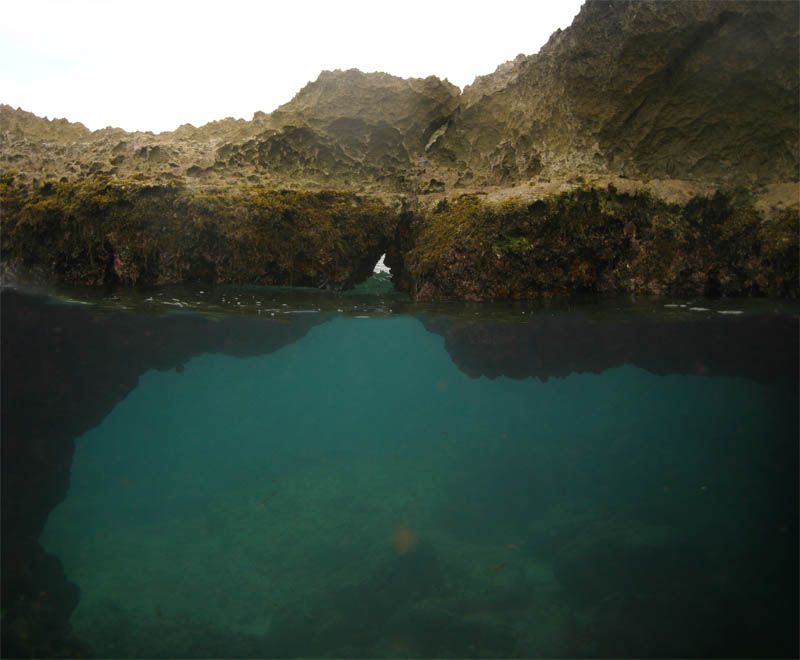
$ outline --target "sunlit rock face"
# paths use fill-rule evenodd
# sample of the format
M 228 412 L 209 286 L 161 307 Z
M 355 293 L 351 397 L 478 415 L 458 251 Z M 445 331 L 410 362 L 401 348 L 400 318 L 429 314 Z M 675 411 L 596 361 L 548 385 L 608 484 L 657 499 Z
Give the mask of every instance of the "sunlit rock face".
M 83 125 L 60 120 L 49 121 L 3 105 L 1 162 L 33 177 L 80 178 L 103 171 L 117 177 L 137 176 L 153 181 L 183 180 L 190 184 L 208 183 L 359 187 L 378 192 L 423 194 L 467 187 L 524 184 L 541 177 L 617 174 L 638 178 L 662 178 L 745 183 L 796 180 L 798 136 L 798 5 L 794 2 L 675 2 L 588 0 L 570 28 L 556 32 L 538 54 L 524 55 L 499 66 L 495 73 L 479 77 L 463 91 L 439 78 L 404 79 L 384 73 L 326 71 L 273 113 L 256 112 L 251 121 L 226 119 L 197 128 L 187 125 L 158 135 L 108 128 L 90 133 Z
M 572 292 L 710 295 L 763 295 L 797 297 L 798 150 L 800 7 L 796 2 L 728 2 L 588 0 L 570 28 L 556 32 L 538 54 L 519 56 L 463 90 L 437 78 L 404 79 L 384 73 L 326 71 L 273 113 L 256 112 L 251 121 L 228 119 L 156 135 L 110 128 L 92 132 L 80 124 L 40 118 L 21 110 L 0 106 L 0 166 L 5 174 L 0 191 L 4 212 L 2 264 L 19 277 L 23 265 L 50 282 L 141 284 L 205 280 L 347 289 L 364 280 L 380 254 L 386 251 L 397 287 L 423 300 L 528 298 Z M 579 209 L 570 199 L 611 197 L 615 207 L 636 195 L 637 205 L 664 213 L 610 213 L 592 204 Z M 535 204 L 550 205 L 546 245 L 542 245 Z M 510 228 L 508 199 L 518 197 L 519 221 Z M 455 219 L 478 228 L 467 236 Z M 61 251 L 56 259 L 49 247 L 52 237 Z M 175 200 L 162 209 L 152 199 Z M 466 193 L 482 203 L 462 203 Z M 143 206 L 146 228 L 137 227 Z
M 90 132 L 82 125 L 59 120 L 51 121 L 3 105 L 1 109 L 4 128 L 2 158 L 17 170 L 70 179 L 100 173 L 122 178 L 129 177 L 166 182 L 182 181 L 190 185 L 258 183 L 266 185 L 308 188 L 331 187 L 396 192 L 408 190 L 408 177 L 413 175 L 427 143 L 457 107 L 460 89 L 433 76 L 423 79 L 404 79 L 384 73 L 363 73 L 353 68 L 347 71 L 323 71 L 317 80 L 308 84 L 290 101 L 271 114 L 256 112 L 252 121 L 226 119 L 197 128 L 190 125 L 157 135 L 111 129 Z
M 458 105 L 460 90 L 455 85 L 432 76 L 424 79 L 404 79 L 384 73 L 363 73 L 356 69 L 346 71 L 323 71 L 315 82 L 309 83 L 292 100 L 275 111 L 273 117 L 286 124 L 301 122 L 321 131 L 339 136 L 342 142 L 358 150 L 380 141 L 381 133 L 389 143 L 392 136 L 398 136 L 409 154 L 421 152 L 441 123 L 441 119 L 450 115 Z M 360 141 L 357 136 L 360 131 L 365 131 Z
M 795 179 L 797 174 L 798 52 L 798 7 L 797 3 L 699 2 L 603 2 L 587 2 L 571 27 L 554 34 L 540 53 L 504 64 L 492 75 L 480 77 L 465 89 L 453 120 L 433 151 L 444 162 L 449 161 L 493 182 L 521 181 L 535 174 L 568 174 L 605 171 L 636 176 L 745 181 Z

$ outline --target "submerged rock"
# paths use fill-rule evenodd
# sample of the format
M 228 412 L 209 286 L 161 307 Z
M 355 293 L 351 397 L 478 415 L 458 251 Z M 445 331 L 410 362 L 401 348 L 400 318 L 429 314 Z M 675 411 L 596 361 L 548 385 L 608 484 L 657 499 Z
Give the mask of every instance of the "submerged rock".
M 79 599 L 78 588 L 66 579 L 59 559 L 45 552 L 38 540 L 50 512 L 66 496 L 76 438 L 99 423 L 113 407 L 136 387 L 139 376 L 150 370 L 178 368 L 194 356 L 211 351 L 244 357 L 272 352 L 303 337 L 311 328 L 327 319 L 325 315 L 293 315 L 281 321 L 235 319 L 214 320 L 198 315 L 170 315 L 163 317 L 120 313 L 96 315 L 88 305 L 52 305 L 47 299 L 22 295 L 8 288 L 0 292 L 2 374 L 0 428 L 2 503 L 2 543 L 3 657 L 90 657 L 90 653 L 74 636 L 68 620 Z
M 598 598 L 617 593 L 654 593 L 694 585 L 704 576 L 706 561 L 702 554 L 683 538 L 677 529 L 659 525 L 649 525 L 630 520 L 605 519 L 584 525 L 576 530 L 574 535 L 556 550 L 553 567 L 556 578 L 568 590 L 586 597 Z
M 436 553 L 431 543 L 421 542 L 406 552 L 389 555 L 361 582 L 333 589 L 320 595 L 316 601 L 303 608 L 290 608 L 281 612 L 273 619 L 271 631 L 265 646 L 269 657 L 292 657 L 300 655 L 332 655 L 336 657 L 371 656 L 366 651 L 381 635 L 387 622 L 400 609 L 412 607 L 416 603 L 440 594 L 444 587 Z

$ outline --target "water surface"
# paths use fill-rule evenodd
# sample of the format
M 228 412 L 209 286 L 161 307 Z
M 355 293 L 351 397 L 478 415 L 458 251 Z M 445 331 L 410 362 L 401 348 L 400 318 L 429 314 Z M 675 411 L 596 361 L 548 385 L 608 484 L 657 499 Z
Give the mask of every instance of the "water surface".
M 92 420 L 79 422 L 67 498 L 50 514 L 41 540 L 82 592 L 71 623 L 100 657 L 736 657 L 793 655 L 797 642 L 797 316 L 789 309 L 703 301 L 589 302 L 554 305 L 410 305 L 379 290 L 346 295 L 227 288 L 107 294 L 78 308 L 55 304 L 76 344 L 86 340 L 81 409 L 98 406 Z

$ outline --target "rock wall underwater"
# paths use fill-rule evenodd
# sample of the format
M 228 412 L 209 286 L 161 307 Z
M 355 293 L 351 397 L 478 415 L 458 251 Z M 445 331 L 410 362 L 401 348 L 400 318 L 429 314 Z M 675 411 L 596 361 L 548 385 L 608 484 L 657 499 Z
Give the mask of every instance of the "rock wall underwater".
M 137 386 L 140 375 L 151 369 L 179 369 L 189 358 L 209 351 L 244 357 L 272 352 L 303 337 L 311 327 L 328 319 L 327 315 L 293 315 L 290 321 L 211 319 L 197 315 L 161 317 L 119 313 L 95 314 L 84 306 L 49 304 L 47 299 L 5 290 L 0 294 L 2 367 L 0 430 L 2 434 L 2 547 L 3 657 L 88 657 L 89 651 L 72 634 L 68 618 L 80 599 L 77 587 L 66 580 L 59 559 L 45 552 L 38 540 L 49 514 L 67 496 L 75 439 L 98 423 Z

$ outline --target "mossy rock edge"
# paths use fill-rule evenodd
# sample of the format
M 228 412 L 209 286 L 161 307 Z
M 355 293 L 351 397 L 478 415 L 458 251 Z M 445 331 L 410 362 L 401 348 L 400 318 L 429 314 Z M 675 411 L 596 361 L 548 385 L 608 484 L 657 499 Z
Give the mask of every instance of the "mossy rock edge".
M 584 187 L 534 200 L 517 198 L 492 203 L 480 195 L 464 195 L 415 211 L 403 211 L 379 199 L 337 190 L 312 192 L 246 187 L 222 191 L 192 189 L 179 185 L 152 185 L 97 176 L 77 182 L 48 182 L 38 186 L 16 183 L 12 172 L 0 178 L 3 271 L 49 283 L 96 285 L 150 285 L 195 282 L 304 286 L 343 290 L 366 280 L 385 251 L 395 287 L 418 300 L 472 300 L 527 299 L 575 293 L 798 297 L 798 209 L 758 210 L 751 197 L 739 189 L 691 199 L 685 204 L 668 203 L 647 193 L 620 193 L 613 187 Z

